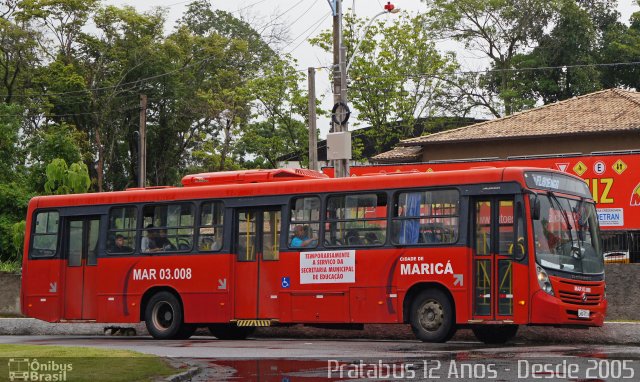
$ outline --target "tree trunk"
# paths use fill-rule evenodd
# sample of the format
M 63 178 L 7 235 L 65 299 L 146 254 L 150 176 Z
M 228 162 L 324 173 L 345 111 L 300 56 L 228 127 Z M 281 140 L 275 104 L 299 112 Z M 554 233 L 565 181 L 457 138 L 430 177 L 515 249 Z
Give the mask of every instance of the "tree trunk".
M 224 171 L 225 169 L 226 158 L 228 154 L 230 146 L 231 140 L 231 132 L 232 120 L 227 118 L 225 125 L 224 132 L 225 135 L 220 157 L 219 171 Z
M 98 192 L 103 192 L 104 170 L 104 149 L 101 142 L 100 130 L 101 129 L 97 128 L 95 134 L 96 144 L 98 153 L 97 164 L 97 180 Z

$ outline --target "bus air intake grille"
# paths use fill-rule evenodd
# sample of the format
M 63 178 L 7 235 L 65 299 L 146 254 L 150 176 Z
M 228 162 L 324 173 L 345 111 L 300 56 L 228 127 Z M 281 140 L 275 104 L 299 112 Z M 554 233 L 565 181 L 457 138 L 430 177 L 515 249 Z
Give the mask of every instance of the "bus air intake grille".
M 583 293 L 577 292 L 559 291 L 559 296 L 561 300 L 565 303 L 573 304 L 578 305 L 598 305 L 601 300 L 600 294 L 594 293 L 586 293 L 583 298 Z

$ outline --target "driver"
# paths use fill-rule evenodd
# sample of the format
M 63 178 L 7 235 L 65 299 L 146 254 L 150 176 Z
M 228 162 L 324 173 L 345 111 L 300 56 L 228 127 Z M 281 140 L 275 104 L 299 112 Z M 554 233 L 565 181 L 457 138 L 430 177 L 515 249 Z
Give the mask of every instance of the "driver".
M 549 221 L 543 218 L 542 222 L 542 226 L 543 234 L 546 239 L 547 245 L 548 243 L 549 250 L 553 251 L 556 248 L 561 244 L 561 238 L 550 230 L 549 225 Z

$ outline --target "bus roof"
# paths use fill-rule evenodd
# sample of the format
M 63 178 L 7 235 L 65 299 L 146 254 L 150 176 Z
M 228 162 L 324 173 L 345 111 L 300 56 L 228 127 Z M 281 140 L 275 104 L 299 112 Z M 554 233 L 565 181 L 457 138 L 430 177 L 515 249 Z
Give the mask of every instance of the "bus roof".
M 227 183 L 211 185 L 207 183 L 198 186 L 178 187 L 151 187 L 143 189 L 131 189 L 124 191 L 34 197 L 30 203 L 31 207 L 46 208 L 69 206 L 134 203 L 139 202 L 156 202 L 199 199 L 245 197 L 303 194 L 323 192 L 341 192 L 403 188 L 440 186 L 470 184 L 493 183 L 505 181 L 517 181 L 521 183 L 523 171 L 547 171 L 557 173 L 562 173 L 554 170 L 545 170 L 538 168 L 517 168 L 489 168 L 465 170 L 374 175 L 344 178 L 315 177 L 313 176 L 293 181 L 289 179 L 281 181 L 272 178 L 265 182 L 253 182 Z M 196 175 L 186 177 L 188 182 L 196 182 Z M 226 179 L 223 172 L 219 177 L 213 177 L 213 179 Z M 237 176 L 238 172 L 233 171 L 227 178 Z

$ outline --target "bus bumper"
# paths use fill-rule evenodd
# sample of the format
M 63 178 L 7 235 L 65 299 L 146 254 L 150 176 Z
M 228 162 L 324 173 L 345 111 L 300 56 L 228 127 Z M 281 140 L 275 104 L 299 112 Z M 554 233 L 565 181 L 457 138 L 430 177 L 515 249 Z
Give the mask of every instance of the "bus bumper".
M 596 305 L 580 305 L 564 303 L 559 298 L 550 295 L 540 290 L 533 295 L 531 302 L 531 324 L 554 325 L 603 326 L 605 314 L 607 307 L 607 301 L 603 300 Z M 588 310 L 589 318 L 578 318 L 578 310 Z

